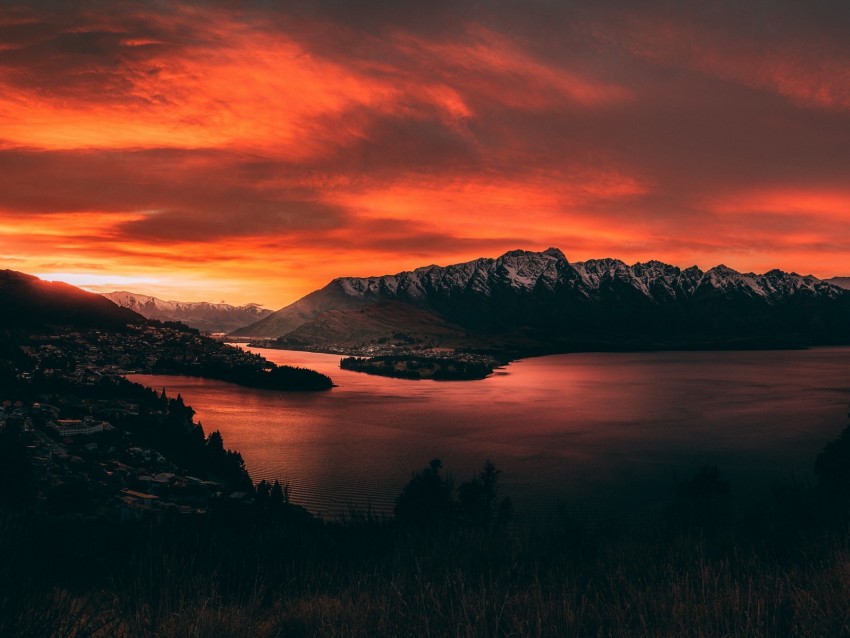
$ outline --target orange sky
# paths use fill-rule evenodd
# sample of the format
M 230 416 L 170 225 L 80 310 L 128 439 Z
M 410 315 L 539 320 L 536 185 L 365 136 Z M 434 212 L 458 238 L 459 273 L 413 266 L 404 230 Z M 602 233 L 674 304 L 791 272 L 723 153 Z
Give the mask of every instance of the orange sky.
M 841 3 L 760 2 L 629 2 L 559 3 L 531 0 L 497 3 L 314 0 L 282 3 L 6 2 L 0 9 L 0 266 L 105 290 L 126 289 L 173 299 L 261 303 L 277 309 L 340 275 L 379 275 L 433 263 L 448 264 L 520 248 L 560 247 L 571 261 L 614 256 L 630 263 L 652 259 L 707 268 L 722 262 L 738 270 L 762 272 L 775 267 L 825 277 L 850 273 L 850 9 Z

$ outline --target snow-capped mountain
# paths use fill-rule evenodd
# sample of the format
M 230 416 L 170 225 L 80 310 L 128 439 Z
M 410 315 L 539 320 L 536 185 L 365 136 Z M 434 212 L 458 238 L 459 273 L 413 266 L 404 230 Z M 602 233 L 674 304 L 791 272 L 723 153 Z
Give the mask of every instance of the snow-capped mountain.
M 845 289 L 850 289 L 850 277 L 834 277 L 829 279 L 823 280 L 827 282 Z
M 235 306 L 224 303 L 165 301 L 151 296 L 123 291 L 102 294 L 118 305 L 132 310 L 147 318 L 165 321 L 178 321 L 206 332 L 228 332 L 261 319 L 271 314 L 270 310 L 264 309 L 255 303 L 242 306 Z
M 656 261 L 628 265 L 613 258 L 570 263 L 558 248 L 550 248 L 542 252 L 513 250 L 496 259 L 483 258 L 444 267 L 433 265 L 388 276 L 334 279 L 325 287 L 237 332 L 241 335 L 271 337 L 311 335 L 310 343 L 317 346 L 315 322 L 332 310 L 339 325 L 341 313 L 349 313 L 348 330 L 357 323 L 358 309 L 376 304 L 406 304 L 474 335 L 504 340 L 518 339 L 543 345 L 593 343 L 659 344 L 668 342 L 788 339 L 809 342 L 831 341 L 850 333 L 850 292 L 814 277 L 773 270 L 763 274 L 741 273 L 722 265 L 703 271 L 694 266 L 683 269 Z M 325 324 L 327 342 L 332 342 L 336 335 Z M 403 332 L 411 326 L 397 325 L 397 331 Z

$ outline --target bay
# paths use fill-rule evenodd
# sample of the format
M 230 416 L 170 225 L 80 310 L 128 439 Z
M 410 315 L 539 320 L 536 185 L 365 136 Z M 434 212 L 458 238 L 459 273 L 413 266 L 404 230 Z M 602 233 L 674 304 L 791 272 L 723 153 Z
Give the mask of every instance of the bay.
M 565 507 L 571 510 L 619 512 L 663 505 L 674 494 L 677 483 L 707 464 L 717 465 L 739 498 L 746 498 L 791 475 L 811 481 L 815 454 L 845 427 L 850 396 L 850 348 L 821 348 L 796 351 L 595 353 L 554 355 L 515 361 L 482 381 L 442 382 L 392 379 L 339 369 L 339 355 L 262 349 L 251 349 L 276 363 L 313 368 L 332 377 L 337 386 L 326 393 L 287 393 L 250 389 L 219 381 L 167 375 L 132 375 L 130 379 L 174 395 L 181 393 L 207 431 L 220 430 L 227 447 L 240 451 L 254 480 L 275 479 L 290 483 L 293 501 L 327 517 L 343 515 L 351 505 L 387 514 L 411 473 L 439 457 L 456 484 L 472 477 L 489 458 L 503 471 L 502 487 L 521 515 L 538 515 Z

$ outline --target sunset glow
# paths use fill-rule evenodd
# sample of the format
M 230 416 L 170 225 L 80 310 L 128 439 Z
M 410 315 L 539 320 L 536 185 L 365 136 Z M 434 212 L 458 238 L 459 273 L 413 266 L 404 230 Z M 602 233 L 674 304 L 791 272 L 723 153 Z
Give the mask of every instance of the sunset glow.
M 730 3 L 724 12 L 695 3 L 595 3 L 569 8 L 558 3 L 401 3 L 357 5 L 322 1 L 306 3 L 215 3 L 5 4 L 0 11 L 0 266 L 106 291 L 121 287 L 172 299 L 261 303 L 275 310 L 340 275 L 381 275 L 432 263 L 447 264 L 520 248 L 560 247 L 571 261 L 614 256 L 630 263 L 657 258 L 684 267 L 724 264 L 741 271 L 790 270 L 822 277 L 850 274 L 850 13 L 837 4 L 806 13 L 792 3 Z

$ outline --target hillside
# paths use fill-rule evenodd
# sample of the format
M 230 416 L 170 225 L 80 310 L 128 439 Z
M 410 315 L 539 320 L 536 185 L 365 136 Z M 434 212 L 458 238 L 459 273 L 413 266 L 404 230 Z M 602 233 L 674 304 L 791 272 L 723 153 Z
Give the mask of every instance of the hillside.
M 285 335 L 286 342 L 294 346 L 302 346 L 321 342 L 332 334 L 335 343 L 344 348 L 351 348 L 363 343 L 384 343 L 419 344 L 448 347 L 462 347 L 469 344 L 472 339 L 480 347 L 487 345 L 482 340 L 436 315 L 411 305 L 395 302 L 382 302 L 345 310 L 329 310 L 320 314 L 314 319 L 306 322 Z
M 83 328 L 99 327 L 116 328 L 130 324 L 144 324 L 144 317 L 131 310 L 120 307 L 101 296 L 61 282 L 48 282 L 34 276 L 10 270 L 1 270 L 0 275 L 0 328 L 15 330 L 42 329 L 51 326 L 67 325 Z
M 333 387 L 331 379 L 312 370 L 276 365 L 258 356 L 230 346 L 180 324 L 163 324 L 146 318 L 99 295 L 81 290 L 65 283 L 47 282 L 31 275 L 7 270 L 0 272 L 0 372 L 13 377 L 21 370 L 33 370 L 40 376 L 47 370 L 51 377 L 69 372 L 76 378 L 100 378 L 105 367 L 146 373 L 179 374 L 217 379 L 256 388 L 279 390 L 324 390 Z

